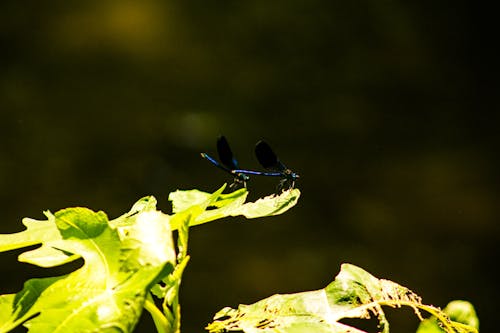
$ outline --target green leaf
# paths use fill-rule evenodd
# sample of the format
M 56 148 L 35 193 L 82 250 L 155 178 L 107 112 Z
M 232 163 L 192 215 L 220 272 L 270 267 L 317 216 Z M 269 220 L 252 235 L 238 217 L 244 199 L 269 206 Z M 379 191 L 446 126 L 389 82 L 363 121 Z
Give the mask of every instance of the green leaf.
M 472 304 L 469 302 L 461 300 L 456 300 L 451 302 L 445 307 L 444 312 L 449 316 L 451 320 L 460 323 L 479 329 L 479 321 L 474 308 Z
M 179 292 L 183 272 L 186 267 L 189 260 L 189 255 L 187 255 L 188 236 L 189 226 L 190 222 L 198 216 L 203 210 L 198 206 L 193 206 L 175 214 L 171 220 L 171 224 L 178 225 L 177 245 L 178 251 L 177 260 L 177 264 L 174 269 L 170 274 L 163 278 L 161 282 L 155 285 L 151 290 L 152 294 L 163 300 L 162 305 L 163 312 L 166 318 L 168 330 L 164 331 L 177 332 L 180 330 L 180 315 Z M 153 318 L 159 331 L 165 330 L 158 324 L 158 320 L 152 311 Z
M 196 202 L 196 205 L 204 209 L 211 208 L 206 210 L 190 223 L 190 226 L 198 225 L 229 216 L 235 216 L 242 215 L 249 219 L 282 214 L 297 204 L 301 192 L 297 189 L 293 189 L 283 192 L 279 195 L 271 195 L 260 199 L 255 202 L 245 203 L 248 193 L 245 189 L 241 189 L 228 194 L 222 194 L 223 187 L 212 194 L 207 193 L 196 190 L 186 191 L 177 191 L 170 194 L 169 199 L 172 203 L 174 212 L 179 212 L 193 206 L 191 203 Z M 178 226 L 173 224 L 171 229 L 175 230 Z
M 253 202 L 246 203 L 237 208 L 228 212 L 232 216 L 242 215 L 249 219 L 282 214 L 297 204 L 301 192 L 297 189 L 291 189 L 281 193 L 280 195 L 270 195 Z
M 456 326 L 456 332 L 461 333 L 474 332 L 478 332 L 479 328 L 479 321 L 474 308 L 471 303 L 461 300 L 456 300 L 451 302 L 445 307 L 443 311 Z M 418 327 L 417 333 L 443 333 L 442 323 L 439 321 L 437 316 L 431 316 L 433 317 L 423 320 Z
M 39 248 L 19 254 L 18 261 L 29 263 L 43 267 L 51 267 L 58 266 L 76 260 L 79 256 L 64 252 L 49 245 L 53 242 L 62 238 L 56 224 L 54 215 L 47 211 L 44 213 L 48 219 L 44 221 L 41 221 L 28 218 L 24 218 L 22 222 L 28 228 L 24 231 L 12 234 L 0 235 L 0 252 L 16 249 L 38 244 L 43 244 Z
M 41 246 L 41 247 L 31 251 L 27 251 L 19 255 L 18 259 L 20 262 L 24 262 L 36 265 L 47 268 L 57 266 L 74 261 L 81 257 L 78 255 L 67 253 L 46 245 Z
M 155 197 L 151 196 L 147 196 L 138 200 L 132 207 L 128 212 L 115 219 L 109 221 L 110 226 L 115 228 L 119 226 L 123 226 L 134 222 L 134 220 L 129 218 L 140 212 L 152 211 L 156 211 L 157 201 Z
M 332 283 L 325 288 L 320 290 L 284 295 L 275 295 L 250 305 L 240 305 L 238 309 L 224 308 L 214 316 L 214 321 L 206 327 L 211 332 L 243 331 L 248 333 L 275 332 L 285 333 L 296 332 L 328 332 L 341 333 L 364 332 L 358 329 L 339 322 L 342 318 L 356 318 L 367 319 L 374 314 L 378 319 L 381 332 L 389 332 L 389 324 L 385 316 L 382 306 L 389 306 L 393 307 L 408 306 L 412 307 L 421 319 L 419 309 L 435 314 L 441 314 L 439 309 L 421 303 L 420 297 L 407 288 L 388 280 L 378 279 L 362 269 L 351 264 L 343 264 L 340 272 Z M 446 322 L 442 324 L 449 333 L 461 326 L 449 321 L 444 313 L 440 319 Z
M 29 218 L 24 218 L 22 222 L 26 227 L 27 229 L 21 232 L 10 234 L 0 234 L 0 252 L 2 252 L 17 249 L 46 242 L 59 239 L 61 238 L 60 234 L 54 222 L 55 220 L 54 216 L 49 212 L 44 212 L 48 219 L 49 220 L 40 221 Z
M 5 316 L 2 321 L 4 324 L 0 328 L 0 332 L 7 332 L 16 327 L 21 323 L 37 314 L 36 310 L 33 306 L 42 293 L 49 287 L 57 281 L 65 277 L 53 277 L 49 278 L 32 279 L 25 282 L 23 290 L 17 294 L 7 295 L 2 295 L 11 301 L 8 303 L 1 304 L 0 310 Z
M 20 262 L 24 262 L 44 267 L 53 267 L 65 264 L 80 258 L 80 255 L 62 251 L 51 246 L 52 242 L 61 239 L 61 234 L 58 229 L 56 224 L 54 215 L 47 211 L 43 213 L 47 216 L 48 220 L 44 221 L 35 220 L 30 218 L 24 218 L 23 223 L 28 229 L 17 233 L 4 235 L 0 234 L 0 252 L 21 248 L 42 243 L 42 246 L 31 251 L 27 251 L 21 254 L 18 259 Z M 109 222 L 111 227 L 116 227 L 121 224 L 132 223 L 130 217 L 140 212 L 156 210 L 156 199 L 150 195 L 141 199 L 135 203 L 129 212 Z
M 155 284 L 161 274 L 169 274 L 165 270 L 169 263 L 171 271 L 176 258 L 169 222 L 170 217 L 160 212 L 151 210 L 151 206 L 141 205 L 143 211 L 121 218 L 121 222 L 111 227 L 104 212 L 94 212 L 85 208 L 72 208 L 59 211 L 46 222 L 56 225 L 60 237 L 46 237 L 30 225 L 27 233 L 35 241 L 60 252 L 83 257 L 85 264 L 79 269 L 63 277 L 29 280 L 14 299 L 8 295 L 2 297 L 2 332 L 6 332 L 26 320 L 24 324 L 32 332 L 70 332 L 118 330 L 124 332 L 131 332 L 141 314 L 144 302 L 150 287 Z
M 19 323 L 12 319 L 12 317 L 18 317 L 17 311 L 15 312 L 13 304 L 14 304 L 15 294 L 0 295 L 0 332 L 7 332 L 16 327 Z
M 46 211 L 47 221 L 24 219 L 26 230 L 18 233 L 0 236 L 0 252 L 40 244 L 39 248 L 21 254 L 18 260 L 45 267 L 54 267 L 83 257 L 84 265 L 79 269 L 64 276 L 28 280 L 18 294 L 0 296 L 0 332 L 7 332 L 22 324 L 32 332 L 113 331 L 130 332 L 137 322 L 143 308 L 150 312 L 159 333 L 180 332 L 180 320 L 179 289 L 183 272 L 189 260 L 187 248 L 189 227 L 229 216 L 241 215 L 251 218 L 280 214 L 295 205 L 300 194 L 298 190 L 287 191 L 278 196 L 270 196 L 254 202 L 245 203 L 248 193 L 245 188 L 223 195 L 224 186 L 212 194 L 195 190 L 173 192 L 169 198 L 172 202 L 174 214 L 169 216 L 156 210 L 156 199 L 151 196 L 140 199 L 128 212 L 109 222 L 106 214 L 79 207 L 60 210 L 53 215 Z M 163 314 L 156 306 L 151 294 L 163 299 Z M 173 243 L 172 230 L 177 230 L 177 252 Z
M 223 198 L 236 198 L 246 194 L 246 189 L 242 189 L 233 192 L 229 194 L 222 194 L 223 190 L 225 189 L 226 185 L 224 184 L 223 186 L 213 193 L 209 193 L 197 190 L 178 190 L 169 194 L 168 200 L 172 202 L 172 209 L 173 213 L 177 213 L 188 209 L 194 206 L 199 206 L 204 210 L 208 205 L 215 204 L 216 200 L 223 201 Z

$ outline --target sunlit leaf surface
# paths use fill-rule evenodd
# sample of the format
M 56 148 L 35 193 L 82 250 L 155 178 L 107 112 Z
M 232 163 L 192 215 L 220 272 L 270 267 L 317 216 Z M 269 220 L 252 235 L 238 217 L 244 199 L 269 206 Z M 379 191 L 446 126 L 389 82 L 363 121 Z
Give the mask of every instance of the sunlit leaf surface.
M 55 267 L 82 257 L 84 261 L 84 266 L 67 275 L 47 278 L 30 279 L 19 293 L 0 296 L 0 332 L 8 332 L 22 324 L 32 332 L 96 332 L 109 331 L 132 332 L 144 308 L 150 312 L 159 332 L 177 332 L 180 327 L 179 289 L 183 272 L 189 260 L 187 249 L 189 227 L 229 216 L 241 215 L 251 218 L 280 214 L 295 205 L 300 194 L 298 190 L 287 191 L 278 196 L 270 196 L 251 203 L 244 203 L 248 194 L 245 188 L 228 194 L 222 194 L 225 186 L 213 193 L 207 193 L 196 190 L 173 192 L 169 198 L 172 202 L 173 214 L 168 215 L 156 210 L 156 198 L 144 197 L 134 204 L 130 211 L 110 221 L 104 212 L 95 212 L 89 209 L 80 207 L 64 209 L 55 213 L 45 212 L 47 220 L 39 221 L 27 218 L 22 221 L 27 229 L 21 232 L 0 236 L 0 251 L 6 251 L 39 244 L 38 248 L 22 253 L 19 257 L 20 261 L 44 267 Z M 151 294 L 163 300 L 161 312 L 157 308 Z M 176 245 L 173 240 L 172 229 L 177 231 Z
M 48 221 L 29 221 L 27 230 L 21 233 L 10 235 L 9 239 L 16 247 L 26 235 L 34 243 L 43 243 L 36 256 L 30 256 L 31 251 L 21 257 L 35 264 L 43 265 L 51 261 L 50 254 L 55 254 L 52 264 L 64 262 L 58 259 L 60 252 L 83 257 L 85 264 L 79 269 L 65 276 L 30 280 L 26 282 L 22 291 L 15 295 L 14 299 L 10 296 L 3 296 L 0 306 L 2 321 L 1 332 L 6 332 L 27 319 L 24 325 L 32 332 L 67 332 L 98 331 L 103 328 L 129 332 L 133 329 L 142 311 L 143 305 L 148 289 L 168 262 L 174 262 L 175 254 L 167 215 L 156 211 L 143 211 L 129 217 L 125 227 L 120 227 L 120 231 L 110 227 L 106 215 L 102 212 L 94 212 L 85 208 L 68 208 L 48 216 Z M 47 225 L 51 223 L 57 227 L 57 234 Z M 45 235 L 40 229 L 53 231 Z
M 369 318 L 373 315 L 378 317 L 380 332 L 389 332 L 389 323 L 381 306 L 389 306 L 394 307 L 407 306 L 412 307 L 421 319 L 420 310 L 424 310 L 432 313 L 438 317 L 445 332 L 476 332 L 475 328 L 450 321 L 446 314 L 434 307 L 422 304 L 420 297 L 407 288 L 388 280 L 378 279 L 362 269 L 351 264 L 344 264 L 335 280 L 323 289 L 314 291 L 282 295 L 275 295 L 250 305 L 241 305 L 236 309 L 225 307 L 214 316 L 214 320 L 207 328 L 211 333 L 233 331 L 241 331 L 247 333 L 279 333 L 304 332 L 359 333 L 363 331 L 339 322 L 345 318 Z

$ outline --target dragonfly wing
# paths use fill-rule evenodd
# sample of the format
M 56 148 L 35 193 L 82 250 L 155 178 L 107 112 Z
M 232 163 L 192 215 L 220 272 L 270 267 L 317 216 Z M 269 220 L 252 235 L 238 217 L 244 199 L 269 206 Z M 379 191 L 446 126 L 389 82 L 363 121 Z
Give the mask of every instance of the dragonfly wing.
M 224 136 L 220 136 L 217 141 L 217 149 L 220 161 L 223 164 L 228 168 L 232 170 L 237 169 L 238 169 L 238 163 L 233 154 L 228 143 L 228 142 Z
M 277 156 L 271 148 L 265 141 L 261 140 L 256 144 L 255 151 L 256 156 L 259 162 L 264 168 L 278 171 L 282 171 L 286 169 L 286 166 L 279 160 Z

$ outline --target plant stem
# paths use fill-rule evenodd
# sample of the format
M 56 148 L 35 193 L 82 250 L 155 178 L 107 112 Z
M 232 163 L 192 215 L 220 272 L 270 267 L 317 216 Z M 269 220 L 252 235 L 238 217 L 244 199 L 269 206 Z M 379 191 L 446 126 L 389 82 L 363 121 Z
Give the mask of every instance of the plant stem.
M 171 333 L 171 329 L 172 329 L 169 322 L 165 316 L 156 306 L 150 295 L 149 295 L 144 304 L 144 308 L 150 313 L 152 317 L 158 332 L 159 333 Z
M 438 321 L 442 323 L 444 329 L 448 332 L 455 332 L 455 330 L 450 323 L 450 318 L 442 312 L 436 307 L 412 302 L 408 301 L 396 300 L 394 301 L 383 301 L 375 302 L 381 305 L 385 305 L 393 307 L 408 306 L 414 308 L 418 308 L 427 312 L 436 317 Z M 477 329 L 474 328 L 467 325 L 463 325 L 469 329 L 473 329 L 475 333 L 478 333 Z M 420 317 L 419 313 L 416 314 Z

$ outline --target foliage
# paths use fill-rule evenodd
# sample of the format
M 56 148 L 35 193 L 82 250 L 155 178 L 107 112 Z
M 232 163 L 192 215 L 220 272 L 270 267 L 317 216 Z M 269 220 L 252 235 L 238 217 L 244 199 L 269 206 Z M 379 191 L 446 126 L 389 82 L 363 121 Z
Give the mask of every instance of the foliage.
M 109 220 L 105 213 L 79 207 L 63 209 L 55 213 L 45 212 L 46 220 L 23 219 L 26 230 L 13 234 L 0 235 L 0 252 L 39 245 L 36 249 L 22 253 L 18 260 L 43 267 L 54 267 L 82 258 L 84 262 L 82 267 L 66 275 L 27 280 L 19 293 L 0 295 L 0 333 L 7 332 L 23 324 L 30 332 L 132 332 L 143 310 L 147 310 L 152 317 L 159 333 L 180 333 L 180 308 L 178 296 L 183 272 L 189 260 L 188 250 L 188 232 L 190 227 L 230 216 L 240 215 L 251 218 L 281 214 L 295 205 L 300 195 L 300 190 L 294 189 L 245 204 L 248 193 L 245 188 L 228 194 L 222 194 L 224 186 L 212 194 L 196 190 L 172 192 L 169 197 L 173 207 L 171 215 L 156 210 L 156 199 L 150 196 L 141 199 L 126 213 L 115 219 Z M 451 302 L 444 310 L 422 303 L 420 297 L 407 288 L 388 280 L 378 279 L 362 269 L 345 263 L 334 281 L 321 290 L 285 295 L 275 295 L 251 305 L 240 305 L 238 309 L 224 308 L 215 315 L 214 320 L 206 329 L 211 332 L 241 331 L 250 333 L 273 332 L 306 332 L 359 333 L 363 331 L 339 322 L 344 318 L 369 318 L 372 314 L 377 317 L 381 332 L 388 333 L 390 327 L 381 306 L 412 307 L 422 322 L 416 333 L 458 332 L 478 332 L 478 321 L 472 306 L 464 301 Z M 433 317 L 423 320 L 421 310 L 430 313 Z
M 224 186 L 212 194 L 195 190 L 174 192 L 170 196 L 174 212 L 170 216 L 156 210 L 156 199 L 150 196 L 140 199 L 129 212 L 111 221 L 104 212 L 94 212 L 89 209 L 80 207 L 64 209 L 55 213 L 45 212 L 46 220 L 41 221 L 25 218 L 23 222 L 27 229 L 16 234 L 0 235 L 0 252 L 40 244 L 39 248 L 21 254 L 18 260 L 43 267 L 52 267 L 64 264 L 82 257 L 84 261 L 83 267 L 67 275 L 47 278 L 29 279 L 19 293 L 0 296 L 0 332 L 7 332 L 22 324 L 31 332 L 102 332 L 111 331 L 132 332 L 144 308 L 150 312 L 159 332 L 180 332 L 180 307 L 178 303 L 178 292 L 183 271 L 189 259 L 187 253 L 188 227 L 228 216 L 242 215 L 251 218 L 279 214 L 296 204 L 300 193 L 297 189 L 285 192 L 278 196 L 270 196 L 253 203 L 244 203 L 248 192 L 244 189 L 223 195 Z M 153 296 L 162 300 L 161 311 L 156 305 Z M 173 231 L 177 232 L 177 240 L 174 244 Z
M 471 328 L 475 328 L 474 332 L 478 331 L 479 327 L 479 321 L 473 306 L 469 302 L 461 300 L 456 300 L 451 302 L 444 308 L 443 312 L 448 316 L 451 321 L 453 321 L 456 328 L 456 332 L 469 332 Z M 446 320 L 446 317 L 441 316 L 437 312 L 431 318 L 423 320 L 420 324 L 417 333 L 439 333 L 443 332 L 442 327 L 444 326 L 443 319 Z
M 381 306 L 397 307 L 406 306 L 413 308 L 418 317 L 422 320 L 420 309 L 433 314 L 433 318 L 424 321 L 417 333 L 425 333 L 444 332 L 455 333 L 478 332 L 478 322 L 473 310 L 462 311 L 462 317 L 453 322 L 447 312 L 433 306 L 422 304 L 420 297 L 407 288 L 388 280 L 376 278 L 362 269 L 350 264 L 343 264 L 340 272 L 332 283 L 323 289 L 293 294 L 275 295 L 250 305 L 241 305 L 236 309 L 226 307 L 216 314 L 212 323 L 206 328 L 212 333 L 235 331 L 242 331 L 246 333 L 297 332 L 338 333 L 363 333 L 360 329 L 344 324 L 339 320 L 346 318 L 369 318 L 372 314 L 378 317 L 380 332 L 389 333 L 389 324 Z M 432 328 L 426 328 L 427 322 L 431 323 Z

